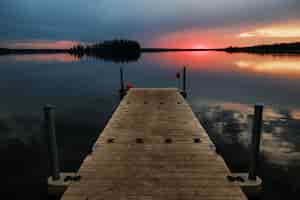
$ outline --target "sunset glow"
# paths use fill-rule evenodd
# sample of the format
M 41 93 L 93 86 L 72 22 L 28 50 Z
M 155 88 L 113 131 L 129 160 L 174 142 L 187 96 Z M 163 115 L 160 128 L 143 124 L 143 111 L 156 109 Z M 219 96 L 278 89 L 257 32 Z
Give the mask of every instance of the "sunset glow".
M 21 0 L 10 1 L 2 0 L 0 8 L 3 21 L 0 34 L 0 46 L 11 48 L 69 48 L 78 42 L 85 43 L 92 43 L 104 40 L 109 40 L 121 38 L 139 41 L 142 47 L 148 48 L 152 47 L 163 48 L 219 48 L 231 46 L 239 46 L 300 41 L 299 1 L 293 0 L 280 1 L 276 0 L 263 1 L 259 0 L 213 0 L 204 2 L 193 0 L 182 1 L 178 0 L 164 0 L 140 1 L 136 0 L 115 2 L 107 0 L 89 2 L 87 7 L 83 0 L 70 3 L 61 3 L 61 0 L 51 0 L 45 5 L 42 1 L 34 0 L 25 3 Z M 72 13 L 67 12 L 72 4 Z M 55 15 L 52 14 L 55 9 Z
M 296 37 L 300 37 L 300 28 L 291 29 L 287 29 L 283 30 L 278 28 L 272 28 L 268 29 L 261 29 L 257 30 L 254 32 L 243 33 L 239 34 L 239 37 L 272 37 L 283 38 Z
M 150 45 L 154 47 L 167 48 L 187 48 L 200 49 L 209 48 L 213 46 L 210 41 L 208 36 L 203 37 L 203 33 L 196 30 L 185 30 L 187 31 L 170 33 L 169 34 L 163 35 L 153 40 L 150 44 Z
M 7 45 L 6 46 L 10 48 L 15 48 L 20 49 L 18 48 L 31 49 L 66 49 L 70 48 L 75 45 L 79 44 L 79 42 L 75 41 L 33 41 L 29 42 L 14 42 L 10 43 Z
M 197 49 L 207 49 L 208 47 L 204 45 L 200 44 L 196 44 L 194 45 L 190 48 Z
M 243 38 L 259 37 L 272 38 L 296 38 L 300 39 L 300 23 L 298 22 L 294 22 L 292 23 L 282 24 L 280 23 L 276 25 L 277 24 L 273 24 L 272 26 L 261 27 L 249 32 L 245 32 L 238 34 L 238 37 Z

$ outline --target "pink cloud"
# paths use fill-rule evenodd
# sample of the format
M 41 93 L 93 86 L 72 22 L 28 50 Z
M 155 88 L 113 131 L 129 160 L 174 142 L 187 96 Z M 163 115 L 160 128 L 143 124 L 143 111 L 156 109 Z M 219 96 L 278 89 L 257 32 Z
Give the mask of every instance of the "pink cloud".
M 65 49 L 70 48 L 75 45 L 79 44 L 79 42 L 77 41 L 73 41 L 61 40 L 59 41 L 39 41 L 21 42 L 9 43 L 7 46 L 10 48 L 20 48 L 37 49 Z

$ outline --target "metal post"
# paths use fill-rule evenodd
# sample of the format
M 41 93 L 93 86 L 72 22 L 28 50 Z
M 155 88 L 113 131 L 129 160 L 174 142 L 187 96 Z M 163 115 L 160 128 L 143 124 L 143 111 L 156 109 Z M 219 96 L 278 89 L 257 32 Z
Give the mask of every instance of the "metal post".
M 49 145 L 49 151 L 51 154 L 50 161 L 51 165 L 52 177 L 53 180 L 59 180 L 60 178 L 59 160 L 58 155 L 57 145 L 56 140 L 55 121 L 55 115 L 54 111 L 55 107 L 51 105 L 46 105 L 44 108 L 44 114 L 45 126 L 45 130 L 47 134 L 49 142 L 48 147 Z
M 123 69 L 121 66 L 120 71 L 120 92 L 119 90 L 120 94 L 120 99 L 122 99 L 124 97 L 125 93 L 124 82 L 124 78 Z
M 120 68 L 120 91 L 123 92 L 124 90 L 124 79 L 123 72 L 123 68 Z
M 186 93 L 186 68 L 184 65 L 183 70 L 183 92 Z
M 188 97 L 187 96 L 186 89 L 186 68 L 184 65 L 183 70 L 183 75 L 182 82 L 183 80 L 182 85 L 182 89 L 181 93 L 184 98 Z
M 248 177 L 251 180 L 256 180 L 257 170 L 257 166 L 259 158 L 259 154 L 260 142 L 262 126 L 263 116 L 263 108 L 264 106 L 260 104 L 261 105 L 255 105 L 255 109 L 253 123 L 252 133 L 252 137 L 250 153 L 250 165 Z

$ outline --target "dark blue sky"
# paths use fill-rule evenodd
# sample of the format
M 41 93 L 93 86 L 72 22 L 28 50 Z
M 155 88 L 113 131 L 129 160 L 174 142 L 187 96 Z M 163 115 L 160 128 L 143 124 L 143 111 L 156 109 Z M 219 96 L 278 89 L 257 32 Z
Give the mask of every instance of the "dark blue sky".
M 135 0 L 124 0 L 120 1 L 112 0 L 53 0 L 49 1 L 37 0 L 0 0 L 0 42 L 4 45 L 18 43 L 42 41 L 47 42 L 60 40 L 90 42 L 101 40 L 117 38 L 126 38 L 139 40 L 144 45 L 152 46 L 157 41 L 166 40 L 166 37 L 177 35 L 174 40 L 178 40 L 178 37 L 184 39 L 185 35 L 177 36 L 186 33 L 201 38 L 199 42 L 206 43 L 204 37 L 209 33 L 215 37 L 217 42 L 224 45 L 232 42 L 237 34 L 254 32 L 258 29 L 273 26 L 277 24 L 288 24 L 290 31 L 294 31 L 292 26 L 299 27 L 300 15 L 300 1 L 296 0 L 213 0 L 206 1 L 192 0 L 153 0 L 149 1 Z M 292 38 L 276 37 L 269 41 L 286 40 Z M 212 41 L 214 38 L 207 38 L 207 41 Z M 224 40 L 219 39 L 225 35 Z M 257 39 L 252 39 L 255 44 Z M 295 38 L 300 38 L 297 34 Z M 251 42 L 248 37 L 247 42 Z M 207 42 L 210 44 L 214 42 Z

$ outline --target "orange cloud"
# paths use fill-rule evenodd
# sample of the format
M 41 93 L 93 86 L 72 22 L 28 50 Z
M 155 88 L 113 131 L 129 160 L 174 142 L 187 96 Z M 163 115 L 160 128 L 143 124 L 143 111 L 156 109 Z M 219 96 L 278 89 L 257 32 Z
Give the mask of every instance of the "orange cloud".
M 293 22 L 295 23 L 279 24 L 275 24 L 271 26 L 264 27 L 255 29 L 255 30 L 248 32 L 243 32 L 237 35 L 238 37 L 243 38 L 259 37 L 270 38 L 300 38 L 300 23 L 298 22 Z

